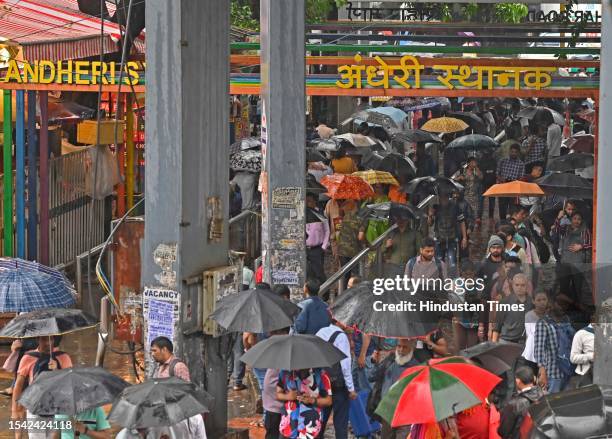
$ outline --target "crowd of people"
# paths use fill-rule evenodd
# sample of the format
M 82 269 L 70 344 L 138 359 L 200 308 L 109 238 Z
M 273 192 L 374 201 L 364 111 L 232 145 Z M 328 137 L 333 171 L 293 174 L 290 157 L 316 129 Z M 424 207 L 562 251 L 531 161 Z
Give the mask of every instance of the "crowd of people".
M 498 183 L 535 182 L 550 173 L 549 164 L 571 150 L 565 147 L 568 135 L 550 112 L 539 110 L 531 120 L 519 116 L 521 101 L 460 103 L 454 100 L 451 105 L 482 120 L 487 136 L 506 139 L 496 147 L 451 148 L 449 144 L 476 129 L 470 125 L 466 130 L 443 133 L 439 141 L 398 141 L 394 134 L 364 122 L 356 125 L 356 135 L 373 139 L 369 147 L 351 145 L 346 137 L 337 142 L 337 148 L 308 161 L 305 234 L 307 269 L 300 309 L 291 326 L 269 333 L 243 333 L 236 337 L 228 367 L 228 380 L 236 393 L 246 390 L 246 365 L 239 360 L 244 353 L 271 336 L 291 333 L 315 335 L 343 352 L 346 357 L 332 368 L 298 370 L 252 369 L 260 397 L 261 423 L 267 438 L 309 439 L 322 438 L 332 425 L 337 439 L 349 438 L 351 414 L 380 422 L 382 438 L 438 439 L 520 438 L 529 425 L 528 408 L 547 394 L 588 385 L 593 382 L 594 330 L 598 318 L 593 307 L 591 273 L 591 234 L 592 210 L 590 198 L 550 193 L 534 199 L 532 194 L 490 197 L 483 194 Z M 483 403 L 438 422 L 394 427 L 374 411 L 406 369 L 427 363 L 433 359 L 455 355 L 486 341 L 496 344 L 505 342 L 520 346 L 521 353 L 501 375 L 502 381 Z M 483 289 L 447 292 L 443 299 L 449 302 L 484 305 L 481 309 L 468 308 L 441 314 L 436 330 L 417 337 L 391 337 L 363 332 L 360 327 L 336 320 L 329 307 L 340 294 L 351 294 L 351 289 L 377 277 L 398 276 L 423 279 L 479 279 Z M 25 411 L 18 401 L 25 388 L 43 371 L 72 367 L 71 357 L 58 349 L 60 340 L 40 339 L 13 343 L 11 361 L 4 366 L 15 373 L 15 384 L 4 392 L 12 396 L 12 418 L 21 419 Z M 380 171 L 380 180 L 371 182 L 367 196 L 328 196 L 320 189 L 330 174 L 349 176 L 368 170 Z M 174 377 L 190 381 L 189 367 L 174 355 L 172 342 L 163 336 L 152 341 L 149 352 L 156 363 L 152 378 Z M 198 414 L 160 432 L 155 429 L 123 429 L 117 438 L 206 438 L 203 417 Z M 101 407 L 80 414 L 70 430 L 54 432 L 55 437 L 110 438 L 111 427 Z M 242 288 L 271 290 L 284 300 L 295 298 L 287 285 L 264 284 L 261 263 L 251 269 L 245 264 Z M 233 176 L 240 204 L 232 210 L 251 209 L 256 199 L 256 172 L 242 171 Z M 347 271 L 337 292 L 320 287 L 335 272 L 365 250 L 370 249 L 360 268 Z M 310 134 L 311 140 L 335 138 L 335 131 L 320 123 Z M 381 157 L 398 156 L 404 167 L 378 169 L 377 154 Z M 419 112 L 413 119 L 415 129 L 439 115 L 436 110 Z M 566 105 L 563 110 L 573 114 L 572 103 L 544 102 L 548 106 Z M 380 252 L 372 246 L 385 233 Z M 382 215 L 377 209 L 386 204 L 388 208 Z
M 522 103 L 517 100 L 508 105 L 484 101 L 477 102 L 473 108 L 455 108 L 481 116 L 491 137 L 506 138 L 499 147 L 474 150 L 446 150 L 443 146 L 471 131 L 442 135 L 443 144 L 419 142 L 397 146 L 392 137 L 364 123 L 357 126 L 357 134 L 374 137 L 413 162 L 414 175 L 394 174 L 399 184 L 371 184 L 375 195 L 363 200 L 329 198 L 317 191 L 307 192 L 307 279 L 304 289 L 306 297 L 293 327 L 286 331 L 317 335 L 347 353 L 338 370 L 281 371 L 275 370 L 254 370 L 262 394 L 266 438 L 322 438 L 331 414 L 337 439 L 348 437 L 349 402 L 365 391 L 369 394 L 366 403 L 369 416 L 373 416 L 376 405 L 405 369 L 433 358 L 456 354 L 483 341 L 519 343 L 524 351 L 482 407 L 476 407 L 436 425 L 393 428 L 382 419 L 382 438 L 443 438 L 520 437 L 529 406 L 545 395 L 592 383 L 595 314 L 591 286 L 591 236 L 592 208 L 589 200 L 548 194 L 544 197 L 483 197 L 483 193 L 494 184 L 519 181 L 532 182 L 549 173 L 548 163 L 572 151 L 564 145 L 570 133 L 551 117 L 519 118 Z M 335 299 L 333 293 L 318 294 L 320 285 L 337 269 L 346 264 L 394 224 L 398 225 L 384 242 L 382 252 L 384 273 L 376 273 L 372 251 L 367 262 L 369 277 L 400 274 L 410 277 L 483 279 L 484 289 L 478 292 L 450 293 L 447 299 L 467 303 L 522 305 L 515 311 L 463 311 L 443 316 L 436 332 L 415 339 L 378 337 L 334 320 L 327 306 Z M 327 159 L 308 163 L 308 175 L 319 183 L 323 176 L 368 170 L 367 153 L 344 144 Z M 375 216 L 368 206 L 387 202 L 417 206 L 431 193 L 435 201 L 422 207 L 420 216 Z M 234 390 L 243 390 L 244 365 L 239 362 L 239 354 L 267 335 L 246 334 L 236 343 L 232 375 Z M 433 192 L 408 192 L 405 185 L 411 178 L 445 177 L 462 185 L 439 184 Z M 542 104 L 574 114 L 589 103 L 553 101 Z M 312 137 L 332 138 L 336 132 L 322 123 L 312 132 Z M 348 290 L 362 281 L 356 270 L 347 273 L 343 281 Z M 252 288 L 262 280 L 262 266 L 257 267 L 244 288 Z M 289 288 L 278 284 L 272 288 L 289 300 Z M 434 116 L 423 111 L 415 129 Z M 497 435 L 486 435 L 493 424 Z M 482 423 L 483 416 L 498 421 Z
M 66 415 L 42 416 L 33 414 L 19 403 L 19 399 L 26 388 L 30 385 L 44 372 L 72 368 L 74 362 L 69 354 L 60 350 L 61 336 L 49 337 L 44 336 L 33 339 L 17 340 L 11 344 L 11 354 L 3 366 L 4 369 L 15 373 L 15 381 L 13 386 L 3 392 L 12 396 L 11 419 L 16 421 L 27 419 L 30 424 L 25 428 L 15 428 L 15 438 L 44 439 L 110 439 L 114 437 L 118 439 L 207 439 L 203 415 L 196 415 L 169 427 L 163 427 L 130 429 L 124 428 L 113 436 L 112 427 L 103 408 L 99 407 L 80 412 L 74 418 Z M 155 366 L 151 372 L 150 379 L 175 377 L 190 382 L 190 374 L 187 365 L 173 354 L 174 348 L 172 342 L 167 337 L 157 337 L 151 343 L 150 350 Z

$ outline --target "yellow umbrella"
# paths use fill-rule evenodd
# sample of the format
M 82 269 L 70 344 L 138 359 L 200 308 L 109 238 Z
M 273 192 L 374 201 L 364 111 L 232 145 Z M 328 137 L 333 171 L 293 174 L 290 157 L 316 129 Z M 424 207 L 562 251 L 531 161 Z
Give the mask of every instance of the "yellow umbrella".
M 361 178 L 371 185 L 376 184 L 387 184 L 395 186 L 399 186 L 399 182 L 395 179 L 391 173 L 384 171 L 371 170 L 362 171 L 351 174 Z
M 441 117 L 439 118 L 431 119 L 424 124 L 421 129 L 425 131 L 437 133 L 451 133 L 463 131 L 469 127 L 469 125 L 463 121 L 459 119 L 450 117 Z
M 506 183 L 492 185 L 483 195 L 489 197 L 505 197 L 528 196 L 545 196 L 544 191 L 535 183 L 531 183 L 517 180 Z

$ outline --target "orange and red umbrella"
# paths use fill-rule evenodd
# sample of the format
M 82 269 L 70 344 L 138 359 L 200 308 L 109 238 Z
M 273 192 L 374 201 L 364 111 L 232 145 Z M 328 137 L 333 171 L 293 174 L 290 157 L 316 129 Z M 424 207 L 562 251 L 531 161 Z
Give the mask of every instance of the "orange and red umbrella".
M 326 195 L 333 199 L 346 199 L 359 200 L 371 197 L 375 195 L 375 193 L 371 185 L 361 178 L 353 175 L 335 174 L 323 176 L 320 182 L 327 190 Z
M 544 191 L 536 184 L 517 180 L 511 182 L 492 185 L 483 195 L 489 197 L 508 197 L 531 196 L 545 196 Z
M 490 393 L 501 381 L 499 377 L 473 364 L 469 363 L 463 357 L 449 357 L 431 360 L 427 364 L 409 368 L 403 372 L 400 378 L 389 390 L 382 399 L 375 412 L 394 427 L 416 424 L 423 424 L 440 421 L 482 403 Z

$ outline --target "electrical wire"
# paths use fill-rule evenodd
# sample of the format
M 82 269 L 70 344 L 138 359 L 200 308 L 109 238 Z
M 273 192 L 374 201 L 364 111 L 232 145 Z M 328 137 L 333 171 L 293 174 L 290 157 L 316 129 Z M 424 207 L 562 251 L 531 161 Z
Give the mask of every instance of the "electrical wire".
M 118 228 L 129 215 L 144 202 L 145 198 L 143 197 L 119 219 L 111 231 L 100 252 L 96 265 L 95 270 L 102 287 L 113 305 L 121 316 L 121 311 L 112 293 L 111 287 L 102 270 L 101 265 L 104 254 Z

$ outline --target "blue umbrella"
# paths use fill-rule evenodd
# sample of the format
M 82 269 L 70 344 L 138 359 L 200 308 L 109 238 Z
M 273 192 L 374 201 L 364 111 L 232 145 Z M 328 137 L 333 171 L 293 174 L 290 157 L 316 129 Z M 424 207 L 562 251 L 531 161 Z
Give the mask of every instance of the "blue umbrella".
M 27 312 L 44 308 L 63 308 L 73 305 L 76 299 L 74 290 L 70 282 L 61 272 L 37 263 L 18 259 L 0 258 L 0 312 Z

